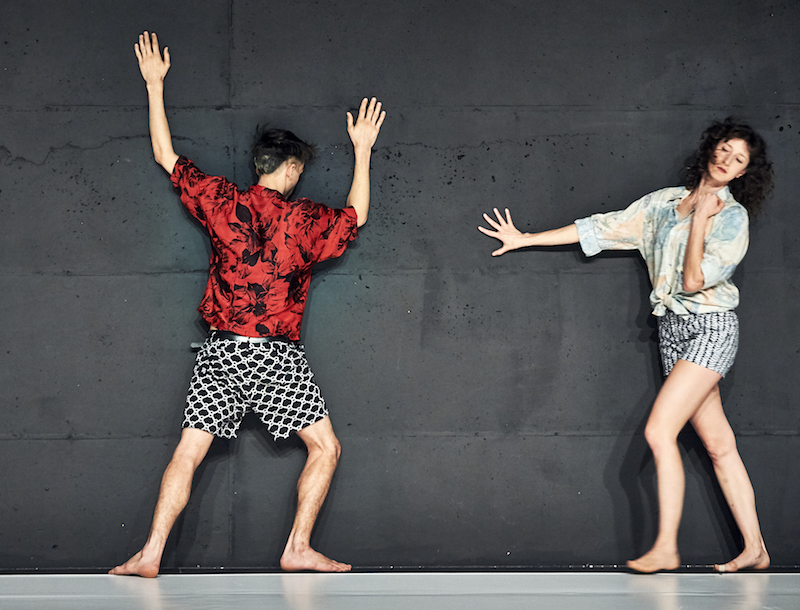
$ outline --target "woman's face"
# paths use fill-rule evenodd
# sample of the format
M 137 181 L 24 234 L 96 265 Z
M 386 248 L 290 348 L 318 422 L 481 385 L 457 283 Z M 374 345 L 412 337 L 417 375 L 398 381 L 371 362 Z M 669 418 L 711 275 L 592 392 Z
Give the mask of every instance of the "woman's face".
M 717 145 L 713 156 L 708 165 L 708 176 L 711 181 L 724 186 L 734 179 L 744 175 L 750 159 L 749 148 L 746 142 L 738 137 L 721 141 Z

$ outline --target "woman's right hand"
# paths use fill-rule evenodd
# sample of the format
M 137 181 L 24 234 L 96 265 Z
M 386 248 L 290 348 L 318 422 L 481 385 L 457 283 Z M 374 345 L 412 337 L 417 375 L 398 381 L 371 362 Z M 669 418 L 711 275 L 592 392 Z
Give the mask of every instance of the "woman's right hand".
M 525 235 L 516 228 L 511 218 L 510 211 L 506 208 L 504 218 L 497 208 L 492 208 L 496 217 L 496 221 L 487 214 L 483 213 L 483 218 L 494 230 L 488 229 L 482 226 L 477 227 L 479 231 L 502 242 L 502 247 L 492 253 L 492 256 L 499 256 L 508 251 L 516 249 L 525 246 L 524 239 Z

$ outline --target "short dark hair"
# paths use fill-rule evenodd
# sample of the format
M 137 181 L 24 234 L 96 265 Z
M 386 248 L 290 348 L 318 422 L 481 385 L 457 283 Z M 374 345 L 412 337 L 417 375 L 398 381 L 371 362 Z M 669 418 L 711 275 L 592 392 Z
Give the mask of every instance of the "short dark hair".
M 732 117 L 728 117 L 722 121 L 715 121 L 703 134 L 699 146 L 686 170 L 686 187 L 691 190 L 698 186 L 708 171 L 708 164 L 713 158 L 717 145 L 721 142 L 737 138 L 746 141 L 750 158 L 744 175 L 731 181 L 728 185 L 734 198 L 746 208 L 751 217 L 756 216 L 773 187 L 773 176 L 772 165 L 767 156 L 767 148 L 765 140 L 750 126 Z
M 258 176 L 271 174 L 287 160 L 293 158 L 304 164 L 314 157 L 316 150 L 314 145 L 303 141 L 290 131 L 281 129 L 258 127 L 255 143 L 252 150 L 253 160 Z

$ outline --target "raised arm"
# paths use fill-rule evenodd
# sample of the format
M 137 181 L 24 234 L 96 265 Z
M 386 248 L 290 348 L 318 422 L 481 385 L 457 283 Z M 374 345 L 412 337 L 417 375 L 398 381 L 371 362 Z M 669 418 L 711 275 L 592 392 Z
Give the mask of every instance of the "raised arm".
M 164 88 L 163 81 L 170 67 L 170 55 L 167 47 L 164 48 L 164 54 L 162 59 L 156 34 L 145 31 L 134 46 L 141 73 L 146 83 L 149 103 L 149 122 L 151 139 L 155 160 L 171 175 L 178 157 L 173 148 L 171 136 L 166 116 L 163 96 Z
M 579 239 L 577 227 L 573 224 L 560 228 L 537 233 L 522 233 L 514 226 L 509 210 L 505 208 L 505 218 L 498 209 L 494 208 L 493 210 L 497 220 L 492 219 L 488 214 L 483 214 L 484 219 L 494 230 L 479 226 L 478 230 L 487 235 L 502 241 L 502 247 L 492 253 L 492 256 L 499 256 L 509 251 L 525 247 L 536 246 L 552 246 L 578 243 Z
M 360 106 L 358 117 L 355 121 L 351 113 L 347 111 L 347 130 L 354 147 L 355 164 L 352 184 L 347 200 L 347 206 L 353 207 L 357 214 L 357 227 L 363 226 L 367 220 L 370 198 L 370 184 L 369 175 L 371 151 L 386 115 L 385 111 L 381 111 L 382 104 L 373 97 L 371 100 L 363 99 Z
M 706 228 L 710 218 L 720 212 L 725 205 L 714 192 L 701 192 L 701 188 L 697 188 L 696 192 L 692 192 L 687 199 L 694 211 L 684 257 L 683 278 L 683 287 L 686 292 L 691 293 L 700 291 L 705 285 L 705 277 L 701 265 L 703 260 Z

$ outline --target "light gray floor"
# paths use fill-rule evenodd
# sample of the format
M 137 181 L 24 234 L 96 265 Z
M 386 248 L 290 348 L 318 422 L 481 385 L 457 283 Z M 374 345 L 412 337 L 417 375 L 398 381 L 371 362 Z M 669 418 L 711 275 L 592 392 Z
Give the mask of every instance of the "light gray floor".
M 175 609 L 270 610 L 539 610 L 767 610 L 800 610 L 800 574 L 661 574 L 650 576 L 615 573 L 366 573 L 325 575 L 317 574 L 238 574 L 162 575 L 157 580 L 100 575 L 0 575 L 0 607 L 4 610 L 171 610 Z

